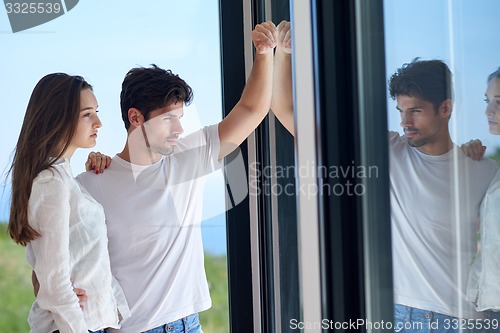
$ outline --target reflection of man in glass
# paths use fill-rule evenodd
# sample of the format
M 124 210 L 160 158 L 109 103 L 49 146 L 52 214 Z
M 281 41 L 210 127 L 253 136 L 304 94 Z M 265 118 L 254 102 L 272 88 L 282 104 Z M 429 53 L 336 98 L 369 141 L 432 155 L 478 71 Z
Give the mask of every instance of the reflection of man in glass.
M 183 138 L 179 137 L 183 131 L 180 120 L 184 112 L 184 105 L 190 102 L 192 97 L 191 88 L 178 76 L 157 67 L 132 69 L 126 76 L 122 85 L 121 100 L 122 115 L 128 135 L 124 150 L 116 155 L 104 174 L 97 176 L 87 173 L 80 175 L 78 179 L 105 210 L 112 272 L 123 288 L 131 310 L 131 317 L 122 321 L 120 332 L 128 333 L 147 332 L 201 332 L 197 313 L 211 307 L 211 301 L 204 268 L 204 260 L 200 228 L 203 191 L 203 181 L 198 177 L 215 169 L 223 158 L 238 146 L 258 126 L 269 110 L 272 88 L 273 53 L 276 27 L 271 22 L 256 25 L 252 35 L 256 50 L 254 65 L 240 100 L 225 119 L 218 124 L 207 127 Z
M 465 299 L 465 290 L 468 268 L 476 248 L 476 230 L 478 226 L 479 205 L 496 170 L 495 163 L 489 160 L 474 161 L 463 154 L 451 140 L 448 125 L 453 106 L 452 95 L 452 73 L 442 61 L 418 61 L 417 59 L 397 70 L 390 78 L 389 91 L 392 98 L 396 99 L 405 135 L 401 136 L 394 131 L 389 134 L 391 202 L 395 315 L 395 328 L 403 332 L 421 332 L 423 328 L 430 328 L 434 331 L 452 332 L 460 330 L 460 325 L 448 325 L 454 322 L 461 323 L 458 318 L 475 319 L 481 317 Z
M 415 61 L 397 70 L 390 80 L 390 94 L 396 101 L 405 135 L 401 136 L 396 132 L 389 132 L 391 207 L 393 250 L 395 317 L 394 330 L 401 332 L 458 332 L 461 327 L 459 318 L 473 319 L 474 329 L 482 323 L 474 320 L 482 317 L 465 298 L 468 269 L 476 248 L 476 230 L 478 226 L 479 205 L 496 170 L 495 163 L 490 160 L 475 161 L 465 156 L 451 140 L 448 125 L 453 108 L 452 91 L 452 75 L 448 67 L 441 61 Z M 294 130 L 290 85 L 288 89 L 274 89 L 272 105 L 273 112 L 292 134 Z M 289 58 L 282 57 L 275 59 L 287 64 L 280 66 L 275 65 L 275 71 L 291 67 Z M 288 69 L 274 76 L 292 82 Z

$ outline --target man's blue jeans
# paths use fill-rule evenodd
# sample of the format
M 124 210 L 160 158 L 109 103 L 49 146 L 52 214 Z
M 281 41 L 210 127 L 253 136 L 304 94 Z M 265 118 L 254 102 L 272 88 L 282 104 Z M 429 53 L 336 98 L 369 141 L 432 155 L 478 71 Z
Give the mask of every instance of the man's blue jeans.
M 491 322 L 492 329 L 491 332 L 500 332 L 500 312 L 498 312 L 487 310 L 489 311 L 485 311 L 486 317 L 486 318 L 490 320 Z
M 200 322 L 199 321 L 198 314 L 194 314 L 170 323 L 154 328 L 142 333 L 203 333 Z
M 462 319 L 434 312 L 410 307 L 398 304 L 394 304 L 394 331 L 400 333 L 469 333 L 492 332 L 492 322 L 488 319 Z

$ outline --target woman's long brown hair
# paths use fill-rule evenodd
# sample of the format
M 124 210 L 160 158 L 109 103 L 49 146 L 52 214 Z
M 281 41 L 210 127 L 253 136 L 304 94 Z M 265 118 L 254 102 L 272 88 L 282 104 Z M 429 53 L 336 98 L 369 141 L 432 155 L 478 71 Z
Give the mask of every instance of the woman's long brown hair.
M 93 89 L 81 76 L 72 76 L 62 73 L 47 74 L 38 82 L 33 91 L 28 104 L 9 173 L 12 177 L 12 190 L 10 214 L 8 229 L 9 234 L 15 242 L 24 246 L 28 243 L 41 235 L 31 227 L 28 221 L 28 203 L 31 193 L 33 180 L 42 171 L 51 167 L 64 153 L 69 146 L 76 130 L 80 112 L 80 92 L 84 89 Z

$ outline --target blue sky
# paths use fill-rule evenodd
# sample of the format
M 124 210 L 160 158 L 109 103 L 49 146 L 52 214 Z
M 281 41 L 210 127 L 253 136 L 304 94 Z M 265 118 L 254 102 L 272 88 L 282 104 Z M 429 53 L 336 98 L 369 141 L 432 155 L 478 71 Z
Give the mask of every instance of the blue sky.
M 41 77 L 52 72 L 64 72 L 81 75 L 92 84 L 99 104 L 99 113 L 103 126 L 100 131 L 96 149 L 112 156 L 123 148 L 126 136 L 119 108 L 119 96 L 122 80 L 128 70 L 137 66 L 147 66 L 152 63 L 177 73 L 190 84 L 194 92 L 194 102 L 186 112 L 183 123 L 186 133 L 221 120 L 221 97 L 218 4 L 218 0 L 151 1 L 129 1 L 117 0 L 95 1 L 80 1 L 76 7 L 59 18 L 28 30 L 12 34 L 5 8 L 0 8 L 0 94 L 5 120 L 0 123 L 2 142 L 0 146 L 0 169 L 2 173 L 10 163 L 10 157 L 16 143 L 28 100 L 34 86 Z M 216 209 L 206 213 L 208 217 L 224 212 L 223 183 L 219 173 L 210 181 L 210 189 L 204 206 Z M 211 238 L 224 239 L 225 229 L 223 215 L 204 224 L 204 235 L 209 246 Z M 83 171 L 85 158 L 91 150 L 79 149 L 71 159 L 72 168 L 75 175 Z M 7 220 L 7 204 L 5 194 L 0 202 L 0 220 Z M 225 252 L 225 241 L 211 244 L 212 252 Z

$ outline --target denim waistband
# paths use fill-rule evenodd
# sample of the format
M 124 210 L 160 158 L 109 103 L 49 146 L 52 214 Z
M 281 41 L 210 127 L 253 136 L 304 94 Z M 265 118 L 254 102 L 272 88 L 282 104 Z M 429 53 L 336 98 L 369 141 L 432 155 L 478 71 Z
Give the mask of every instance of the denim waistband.
M 104 329 L 105 330 L 95 331 L 89 331 L 89 333 L 108 333 L 108 330 Z M 55 332 L 51 332 L 54 333 L 59 333 L 59 331 L 53 331 Z

